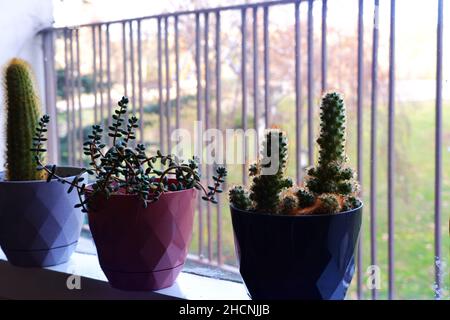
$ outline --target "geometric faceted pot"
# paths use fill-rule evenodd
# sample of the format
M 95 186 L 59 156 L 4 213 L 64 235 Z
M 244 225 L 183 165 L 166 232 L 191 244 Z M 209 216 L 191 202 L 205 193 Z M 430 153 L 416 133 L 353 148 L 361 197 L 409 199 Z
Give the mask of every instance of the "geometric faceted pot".
M 100 265 L 111 286 L 123 290 L 143 291 L 157 290 L 171 286 L 175 281 L 185 262 L 193 230 L 194 209 L 196 201 L 197 190 L 193 188 L 185 190 L 163 193 L 156 202 L 149 203 L 146 209 L 137 195 L 116 194 L 111 195 L 109 200 L 99 194 L 92 202 L 88 214 L 90 228 L 97 250 Z
M 337 214 L 292 216 L 266 214 L 244 211 L 230 206 L 235 240 L 235 247 L 241 275 L 251 298 L 257 300 L 263 299 L 310 300 L 337 300 L 344 299 L 354 273 L 355 268 L 354 257 L 361 227 L 362 205 L 358 208 Z
M 0 175 L 0 245 L 9 262 L 15 265 L 25 267 L 43 267 L 55 265 L 67 262 L 77 245 L 83 221 L 83 214 L 80 209 L 73 208 L 79 201 L 77 192 L 67 193 L 69 186 L 53 180 L 49 182 L 43 181 L 5 181 L 3 171 Z M 66 167 L 59 167 L 55 173 L 66 178 L 75 176 L 80 172 L 80 168 Z

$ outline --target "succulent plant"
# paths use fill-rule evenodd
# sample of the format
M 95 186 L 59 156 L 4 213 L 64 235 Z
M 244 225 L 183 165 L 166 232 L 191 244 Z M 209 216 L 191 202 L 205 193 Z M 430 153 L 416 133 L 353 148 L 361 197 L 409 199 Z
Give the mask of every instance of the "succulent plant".
M 158 200 L 161 195 L 166 192 L 194 188 L 201 190 L 203 194 L 202 199 L 213 203 L 217 203 L 215 195 L 222 192 L 221 187 L 227 174 L 226 169 L 222 167 L 218 167 L 213 178 L 214 184 L 205 188 L 200 182 L 198 159 L 194 158 L 182 162 L 176 155 L 164 155 L 158 150 L 156 155 L 148 157 L 145 152 L 147 148 L 141 143 L 133 147 L 131 143 L 136 137 L 135 133 L 139 126 L 137 117 L 131 115 L 126 118 L 129 99 L 124 96 L 118 103 L 118 107 L 114 112 L 111 125 L 108 129 L 108 135 L 112 140 L 112 146 L 107 148 L 103 141 L 103 129 L 97 125 L 92 126 L 92 133 L 88 136 L 89 140 L 84 143 L 84 154 L 90 158 L 90 168 L 83 168 L 77 176 L 71 180 L 56 175 L 56 166 L 45 166 L 40 159 L 45 150 L 42 145 L 45 139 L 43 134 L 50 119 L 46 114 L 41 119 L 36 130 L 37 138 L 32 149 L 35 153 L 35 159 L 39 164 L 38 170 L 45 170 L 48 174 L 47 181 L 54 179 L 64 184 L 70 184 L 69 191 L 77 190 L 81 202 L 75 206 L 81 207 L 85 213 L 89 208 L 95 210 L 91 199 L 95 199 L 96 195 L 101 195 L 107 198 L 114 194 L 137 194 L 145 207 L 150 203 Z M 94 182 L 88 189 L 81 176 L 85 173 L 94 176 Z
M 348 210 L 359 206 L 360 202 L 355 196 L 359 188 L 357 183 L 354 178 L 354 172 L 350 167 L 346 166 L 347 158 L 345 151 L 345 126 L 346 122 L 345 107 L 342 97 L 338 94 L 333 92 L 325 95 L 322 99 L 320 117 L 320 134 L 317 140 L 319 147 L 319 158 L 317 166 L 307 169 L 306 185 L 306 189 L 320 199 L 318 206 L 314 209 L 315 213 L 329 213 L 338 212 L 344 209 Z M 343 202 L 344 206 L 339 205 Z
M 252 204 L 247 190 L 241 186 L 235 186 L 229 190 L 229 197 L 230 201 L 235 207 L 240 209 L 242 210 L 246 210 L 250 208 Z
M 299 208 L 306 208 L 311 206 L 315 203 L 315 199 L 314 195 L 310 192 L 306 190 L 301 188 L 296 193 L 297 198 L 298 200 L 298 204 Z
M 266 134 L 263 144 L 263 150 L 261 160 L 249 168 L 249 174 L 253 179 L 250 189 L 249 200 L 241 187 L 236 187 L 230 191 L 230 201 L 233 206 L 244 210 L 265 212 L 275 214 L 331 214 L 349 210 L 359 207 L 361 203 L 357 196 L 359 187 L 355 179 L 353 170 L 346 165 L 347 157 L 345 151 L 345 125 L 346 119 L 344 101 L 338 93 L 327 93 L 322 100 L 320 117 L 321 121 L 320 125 L 321 129 L 317 142 L 319 146 L 319 158 L 317 166 L 312 167 L 307 170 L 304 186 L 292 188 L 292 181 L 284 176 L 288 155 L 287 140 L 285 134 L 278 130 L 269 130 Z M 264 169 L 270 166 L 272 160 L 271 153 L 271 141 L 278 141 L 279 166 L 274 174 L 264 174 Z M 248 200 L 252 201 L 250 206 Z
M 254 177 L 250 189 L 250 199 L 253 202 L 255 211 L 266 212 L 276 212 L 280 203 L 280 195 L 283 190 L 292 186 L 292 180 L 284 177 L 288 156 L 287 139 L 285 133 L 279 130 L 274 129 L 267 131 L 263 141 L 260 161 L 256 164 L 250 167 L 250 174 Z M 272 142 L 278 144 L 273 148 L 277 150 L 277 155 L 272 155 Z M 274 166 L 276 171 L 272 174 L 266 174 L 265 170 L 268 170 Z
M 5 74 L 5 84 L 7 116 L 7 149 L 6 154 L 7 180 L 14 181 L 39 180 L 43 177 L 42 173 L 36 170 L 37 165 L 32 155 L 29 150 L 33 143 L 34 135 L 34 128 L 38 125 L 40 108 L 39 100 L 36 94 L 31 69 L 25 61 L 16 58 L 11 60 L 7 66 Z
M 281 198 L 279 213 L 286 215 L 290 215 L 294 213 L 296 208 L 298 207 L 298 205 L 296 197 L 292 195 L 287 195 Z

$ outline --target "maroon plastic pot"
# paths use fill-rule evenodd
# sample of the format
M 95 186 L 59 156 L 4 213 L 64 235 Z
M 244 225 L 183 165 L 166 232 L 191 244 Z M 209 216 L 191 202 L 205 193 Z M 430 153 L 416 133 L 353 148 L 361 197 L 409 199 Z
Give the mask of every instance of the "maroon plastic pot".
M 94 209 L 89 211 L 88 215 L 90 228 L 96 245 L 100 266 L 113 287 L 124 290 L 156 290 L 168 287 L 174 283 L 184 264 L 192 235 L 195 203 L 197 192 L 196 188 L 186 190 L 164 193 L 157 202 L 149 204 L 146 209 L 138 196 L 121 194 L 113 195 L 107 200 L 101 196 L 97 196 L 93 203 Z

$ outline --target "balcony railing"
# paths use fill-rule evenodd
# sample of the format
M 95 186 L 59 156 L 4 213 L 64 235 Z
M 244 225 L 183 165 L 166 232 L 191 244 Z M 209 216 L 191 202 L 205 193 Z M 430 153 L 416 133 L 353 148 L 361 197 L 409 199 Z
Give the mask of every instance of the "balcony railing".
M 295 178 L 300 182 L 304 166 L 313 163 L 315 154 L 314 145 L 317 103 L 322 93 L 329 88 L 329 57 L 335 53 L 328 50 L 328 36 L 327 16 L 330 0 L 282 0 L 179 12 L 45 30 L 43 34 L 44 42 L 47 113 L 59 120 L 50 128 L 49 153 L 51 161 L 79 165 L 83 163 L 81 147 L 84 135 L 83 128 L 94 121 L 108 123 L 114 103 L 122 94 L 130 96 L 134 110 L 142 121 L 146 118 L 158 124 L 149 126 L 141 125 L 139 140 L 164 151 L 171 150 L 170 132 L 194 120 L 203 121 L 205 129 L 213 127 L 223 130 L 231 123 L 224 115 L 237 117 L 240 127 L 245 130 L 251 127 L 258 131 L 281 123 L 273 120 L 274 94 L 280 90 L 271 77 L 276 66 L 271 60 L 274 49 L 271 42 L 275 30 L 271 30 L 270 15 L 279 8 L 283 8 L 283 19 L 293 27 L 291 41 L 292 82 L 293 102 L 291 110 L 295 118 L 295 128 L 287 134 L 294 143 Z M 353 0 L 358 9 L 354 18 L 357 29 L 355 70 L 354 77 L 356 86 L 355 149 L 354 155 L 358 176 L 363 187 L 369 236 L 362 235 L 357 257 L 355 297 L 362 298 L 368 294 L 374 299 L 378 298 L 378 289 L 364 289 L 366 266 L 379 264 L 379 227 L 387 228 L 387 251 L 383 261 L 387 259 L 387 299 L 396 298 L 396 220 L 398 189 L 396 177 L 396 60 L 404 53 L 396 51 L 396 0 L 383 1 L 389 7 L 389 50 L 386 117 L 387 123 L 386 208 L 376 206 L 381 186 L 377 183 L 380 165 L 378 161 L 379 116 L 379 0 L 369 1 Z M 429 259 L 429 266 L 434 266 L 434 276 L 429 276 L 429 284 L 435 284 L 436 299 L 440 297 L 443 289 L 442 251 L 443 125 L 443 0 L 428 1 L 424 6 L 436 5 L 437 17 L 434 116 L 434 155 L 428 158 L 434 165 L 434 259 Z M 217 208 L 199 203 L 193 252 L 203 261 L 220 266 L 233 262 L 233 258 L 224 261 L 224 241 L 233 251 L 230 227 L 224 225 L 227 220 L 226 202 L 223 196 Z M 240 105 L 239 116 L 230 112 L 230 105 L 223 106 L 232 93 L 223 91 L 224 54 L 234 55 L 237 66 L 238 81 L 234 104 Z M 184 112 L 185 97 L 192 95 L 195 114 L 187 117 Z M 231 37 L 230 24 L 237 28 L 238 46 L 230 48 L 227 40 Z M 387 213 L 386 227 L 377 225 L 381 211 Z M 242 182 L 246 183 L 246 162 L 242 169 Z M 371 25 L 364 21 L 364 15 L 373 17 Z M 368 168 L 368 183 L 363 181 L 365 168 Z M 246 155 L 251 146 L 244 144 L 242 152 Z M 371 40 L 364 36 L 367 30 L 372 32 Z M 210 176 L 210 167 L 206 166 L 206 175 Z M 369 261 L 362 262 L 366 253 Z M 345 14 L 342 19 L 353 19 Z M 369 132 L 369 137 L 364 138 L 365 131 Z M 370 122 L 363 122 L 370 115 Z

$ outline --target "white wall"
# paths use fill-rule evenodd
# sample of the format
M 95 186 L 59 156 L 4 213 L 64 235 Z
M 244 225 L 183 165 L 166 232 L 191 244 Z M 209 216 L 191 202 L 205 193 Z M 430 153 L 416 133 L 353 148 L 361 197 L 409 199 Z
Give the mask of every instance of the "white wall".
M 53 21 L 53 11 L 52 0 L 0 0 L 0 10 L 2 17 L 0 20 L 0 29 L 3 33 L 0 37 L 0 62 L 2 79 L 0 83 L 3 83 L 3 74 L 5 65 L 12 57 L 19 57 L 24 59 L 30 63 L 34 71 L 42 102 L 44 97 L 44 83 L 43 58 L 41 37 L 36 35 L 39 31 L 52 25 Z M 1 84 L 0 89 L 1 104 L 0 107 L 0 171 L 4 166 L 4 151 L 5 141 L 4 137 L 5 115 L 3 86 Z

